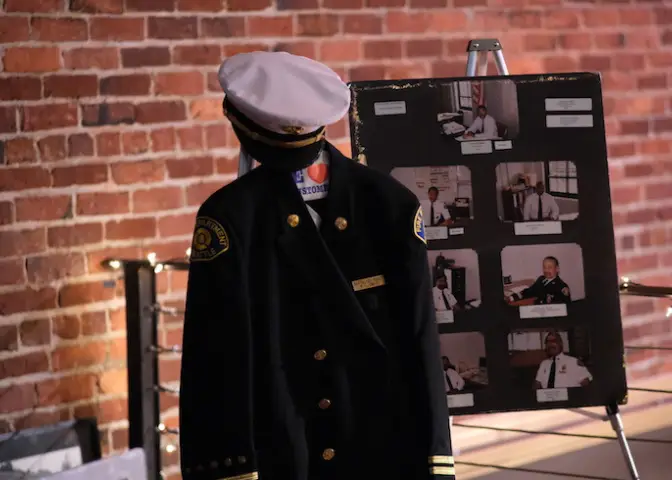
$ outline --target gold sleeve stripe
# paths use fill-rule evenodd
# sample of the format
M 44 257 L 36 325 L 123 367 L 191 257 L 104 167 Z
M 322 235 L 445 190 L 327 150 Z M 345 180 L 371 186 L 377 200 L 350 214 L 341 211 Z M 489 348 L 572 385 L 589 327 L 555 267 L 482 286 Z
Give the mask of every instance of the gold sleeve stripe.
M 453 467 L 438 467 L 434 466 L 436 467 L 430 467 L 430 474 L 437 475 L 448 475 L 455 476 L 455 468 Z
M 432 464 L 446 464 L 453 465 L 454 463 L 454 457 L 452 456 L 430 456 L 429 459 L 429 463 Z
M 218 480 L 258 480 L 259 476 L 258 472 L 253 472 L 251 473 L 243 474 L 235 476 L 229 477 L 225 477 Z

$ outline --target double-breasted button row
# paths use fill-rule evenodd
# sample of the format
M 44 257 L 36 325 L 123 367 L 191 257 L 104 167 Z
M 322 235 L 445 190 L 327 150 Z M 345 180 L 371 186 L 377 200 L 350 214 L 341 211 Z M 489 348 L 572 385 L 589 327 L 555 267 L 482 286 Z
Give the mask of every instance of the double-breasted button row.
M 287 222 L 290 227 L 294 228 L 298 226 L 300 222 L 300 217 L 296 214 L 290 214 L 287 218 Z M 346 219 L 342 217 L 338 217 L 335 221 L 334 224 L 338 230 L 343 231 L 348 227 L 348 223 Z

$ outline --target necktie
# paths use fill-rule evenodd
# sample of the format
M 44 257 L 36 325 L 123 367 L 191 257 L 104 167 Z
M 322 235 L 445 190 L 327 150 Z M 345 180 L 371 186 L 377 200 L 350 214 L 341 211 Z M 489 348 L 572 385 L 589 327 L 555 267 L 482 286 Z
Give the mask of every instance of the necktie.
M 455 388 L 454 387 L 450 379 L 450 377 L 447 371 L 446 370 L 445 375 L 447 382 L 449 391 L 451 391 Z
M 542 199 L 541 195 L 538 195 L 538 212 L 537 219 L 541 221 L 543 218 L 543 214 L 542 216 L 543 210 Z
M 445 294 L 445 290 L 442 290 L 441 293 L 442 298 L 445 306 L 447 310 L 451 310 L 451 308 Z
M 434 226 L 435 225 L 434 208 L 434 202 L 432 202 L 430 208 L 430 226 Z
M 548 388 L 554 388 L 555 384 L 556 368 L 556 359 L 554 356 L 552 363 L 549 375 L 548 384 Z

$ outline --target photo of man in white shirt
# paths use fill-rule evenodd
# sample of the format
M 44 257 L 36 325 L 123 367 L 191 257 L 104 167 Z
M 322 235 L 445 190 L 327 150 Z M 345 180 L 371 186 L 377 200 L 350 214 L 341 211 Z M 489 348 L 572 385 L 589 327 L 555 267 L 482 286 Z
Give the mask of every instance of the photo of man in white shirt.
M 545 343 L 545 350 L 548 358 L 542 361 L 537 371 L 535 383 L 535 389 L 568 388 L 583 387 L 588 385 L 593 379 L 592 375 L 580 359 L 563 353 L 563 341 L 561 336 L 555 332 L 551 332 L 546 336 Z
M 447 287 L 447 282 L 446 277 L 437 277 L 436 284 L 433 289 L 434 308 L 435 307 L 436 312 L 452 310 L 458 310 L 459 308 L 458 301 Z
M 525 200 L 523 213 L 524 221 L 556 221 L 559 219 L 560 211 L 559 207 L 554 197 L 545 192 L 545 184 L 539 180 L 535 187 L 535 194 L 529 195 Z
M 480 105 L 477 110 L 477 116 L 471 125 L 464 134 L 464 138 L 474 138 L 477 134 L 481 134 L 478 136 L 487 139 L 491 139 L 498 138 L 498 133 L 497 124 L 494 118 L 488 114 L 487 106 L 483 105 Z
M 428 189 L 428 199 L 420 201 L 426 219 L 425 223 L 427 227 L 438 226 L 445 226 L 451 223 L 451 217 L 448 208 L 444 202 L 438 200 L 439 194 L 439 189 L 433 186 Z

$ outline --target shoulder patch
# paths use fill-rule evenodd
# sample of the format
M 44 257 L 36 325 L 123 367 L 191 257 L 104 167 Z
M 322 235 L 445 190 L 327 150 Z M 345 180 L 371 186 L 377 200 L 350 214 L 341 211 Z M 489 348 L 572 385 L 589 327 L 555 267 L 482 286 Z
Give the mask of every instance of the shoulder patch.
M 413 223 L 415 236 L 419 239 L 426 245 L 425 230 L 425 226 L 423 216 L 422 208 L 423 207 L 419 206 L 416 212 Z
M 228 250 L 230 246 L 229 237 L 223 226 L 215 220 L 209 217 L 200 216 L 196 220 L 196 224 L 192 242 L 190 261 L 209 261 L 214 259 Z
M 563 287 L 565 288 L 562 288 L 561 292 L 566 296 L 568 296 L 570 291 L 568 287 Z

